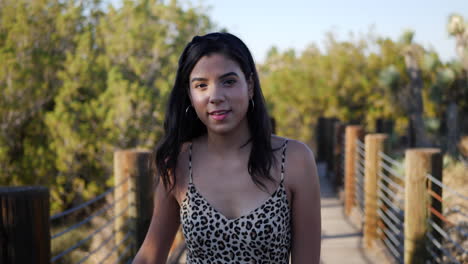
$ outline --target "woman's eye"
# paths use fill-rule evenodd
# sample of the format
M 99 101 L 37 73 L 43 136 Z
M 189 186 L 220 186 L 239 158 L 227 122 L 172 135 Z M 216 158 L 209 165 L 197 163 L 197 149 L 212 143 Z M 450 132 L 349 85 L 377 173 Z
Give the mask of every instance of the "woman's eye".
M 198 84 L 197 85 L 196 83 L 195 88 L 202 88 L 206 87 L 206 84 L 202 83 Z
M 228 86 L 230 86 L 234 84 L 235 82 L 236 84 L 236 80 L 232 79 L 231 79 L 224 81 L 224 84 Z

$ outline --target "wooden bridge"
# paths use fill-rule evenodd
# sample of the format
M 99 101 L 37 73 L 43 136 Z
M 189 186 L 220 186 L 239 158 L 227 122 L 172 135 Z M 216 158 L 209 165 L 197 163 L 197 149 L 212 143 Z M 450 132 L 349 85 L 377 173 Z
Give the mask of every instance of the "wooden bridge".
M 339 194 L 334 191 L 332 185 L 326 175 L 326 163 L 318 163 L 318 169 L 320 178 L 321 196 L 322 237 L 321 260 L 321 264 L 347 263 L 351 264 L 372 263 L 390 263 L 380 251 L 370 251 L 363 248 L 363 236 L 360 227 L 345 216 L 344 211 L 343 201 L 339 198 Z
M 432 263 L 468 263 L 468 252 L 465 247 L 468 237 L 466 221 L 455 217 L 467 217 L 462 207 L 449 207 L 449 202 L 465 205 L 468 200 L 466 189 L 444 185 L 442 175 L 442 156 L 437 149 L 410 149 L 405 152 L 405 164 L 384 153 L 385 136 L 381 134 L 369 134 L 364 137 L 361 126 L 346 126 L 336 138 L 324 145 L 331 155 L 324 155 L 327 162 L 318 162 L 321 190 L 322 236 L 321 263 L 424 263 L 427 259 Z M 53 216 L 49 215 L 49 191 L 46 187 L 10 188 L 0 188 L 0 263 L 130 263 L 145 235 L 152 213 L 151 177 L 146 166 L 149 152 L 139 151 L 117 151 L 115 155 L 114 186 L 91 200 Z M 85 214 L 85 219 L 77 219 L 60 229 L 52 230 L 56 221 L 90 207 L 94 205 L 95 211 Z M 170 264 L 185 263 L 183 240 L 179 236 L 169 260 Z M 336 186 L 342 186 L 345 190 L 336 192 Z M 333 147 L 336 141 L 339 148 Z

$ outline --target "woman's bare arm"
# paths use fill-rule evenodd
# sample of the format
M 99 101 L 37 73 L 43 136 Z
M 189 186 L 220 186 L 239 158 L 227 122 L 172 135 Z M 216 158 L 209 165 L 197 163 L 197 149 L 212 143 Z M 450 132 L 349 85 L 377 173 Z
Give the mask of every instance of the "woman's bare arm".
M 133 261 L 133 264 L 165 264 L 167 259 L 168 254 L 176 233 L 180 224 L 179 209 L 178 203 L 172 193 L 168 193 L 161 182 L 157 186 L 154 197 L 154 208 L 152 218 L 146 237 Z
M 292 248 L 291 255 L 293 264 L 318 264 L 320 260 L 321 234 L 320 190 L 316 164 L 314 156 L 311 150 L 304 144 L 293 140 L 288 147 L 289 164 L 286 165 L 291 169 L 286 171 L 286 177 L 288 177 L 293 189 L 292 210 Z

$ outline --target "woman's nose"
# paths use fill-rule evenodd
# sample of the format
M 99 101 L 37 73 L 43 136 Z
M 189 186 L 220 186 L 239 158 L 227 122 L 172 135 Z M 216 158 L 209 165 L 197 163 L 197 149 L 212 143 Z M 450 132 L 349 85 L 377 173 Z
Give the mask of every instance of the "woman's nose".
M 210 103 L 217 104 L 218 104 L 224 101 L 225 99 L 222 87 L 220 84 L 216 84 L 212 86 L 212 87 L 210 95 Z

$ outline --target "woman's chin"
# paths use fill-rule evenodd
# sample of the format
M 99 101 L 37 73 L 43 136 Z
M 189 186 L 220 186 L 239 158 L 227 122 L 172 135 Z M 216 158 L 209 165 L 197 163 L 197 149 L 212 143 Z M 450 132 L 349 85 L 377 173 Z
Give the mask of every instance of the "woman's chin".
M 228 125 L 229 124 L 225 124 L 221 125 L 217 125 L 208 127 L 208 131 L 211 133 L 222 135 L 226 135 L 234 131 L 234 129 L 233 127 Z

